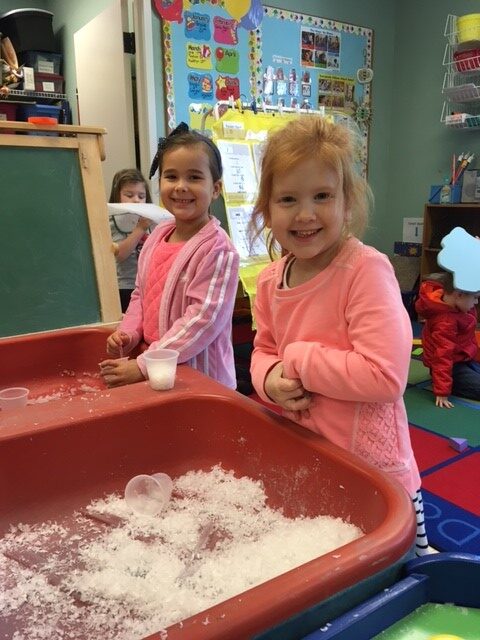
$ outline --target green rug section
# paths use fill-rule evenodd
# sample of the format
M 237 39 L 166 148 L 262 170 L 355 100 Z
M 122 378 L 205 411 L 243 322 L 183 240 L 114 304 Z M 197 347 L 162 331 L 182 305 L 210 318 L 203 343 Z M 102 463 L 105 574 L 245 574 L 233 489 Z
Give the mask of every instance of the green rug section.
M 428 368 L 424 366 L 423 362 L 420 360 L 411 358 L 410 363 L 408 378 L 408 383 L 414 385 L 419 383 L 424 382 L 430 379 L 430 373 Z
M 480 446 L 480 415 L 478 409 L 468 407 L 457 403 L 452 409 L 436 408 L 433 392 L 411 386 L 406 390 L 404 397 L 408 419 L 412 423 L 444 436 L 449 437 L 465 438 L 471 446 Z

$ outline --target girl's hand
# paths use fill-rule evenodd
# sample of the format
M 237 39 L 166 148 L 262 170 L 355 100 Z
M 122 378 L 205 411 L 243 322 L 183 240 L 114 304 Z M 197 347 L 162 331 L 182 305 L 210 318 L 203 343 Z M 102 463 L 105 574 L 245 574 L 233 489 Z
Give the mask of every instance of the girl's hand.
M 118 330 L 113 333 L 107 338 L 107 345 L 106 350 L 108 355 L 115 357 L 123 357 L 123 348 L 129 344 L 130 340 L 129 335 L 122 331 Z
M 305 390 L 299 379 L 291 379 L 283 377 L 283 365 L 280 361 L 268 372 L 264 385 L 264 390 L 274 403 L 289 411 L 298 412 L 307 410 L 311 403 L 311 394 Z
M 100 373 L 108 387 L 115 387 L 138 382 L 144 380 L 144 377 L 139 368 L 135 359 L 131 360 L 122 360 L 108 359 L 103 361 L 99 364 L 100 368 Z
M 453 403 L 449 401 L 448 397 L 444 396 L 436 396 L 435 403 L 437 407 L 449 408 L 453 408 L 454 404 Z
M 136 226 L 142 230 L 144 232 L 146 232 L 152 224 L 151 220 L 141 216 L 139 218 Z

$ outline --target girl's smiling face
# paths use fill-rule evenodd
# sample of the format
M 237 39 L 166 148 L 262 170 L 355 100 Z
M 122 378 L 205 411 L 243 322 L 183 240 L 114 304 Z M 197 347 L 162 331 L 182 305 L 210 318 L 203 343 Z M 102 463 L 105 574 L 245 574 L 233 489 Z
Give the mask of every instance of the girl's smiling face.
M 221 180 L 214 182 L 212 176 L 207 152 L 203 150 L 203 143 L 183 147 L 179 147 L 166 152 L 162 160 L 162 168 L 160 178 L 160 192 L 162 203 L 175 217 L 178 224 L 195 222 L 195 227 L 199 228 L 208 222 L 210 202 L 219 196 L 221 188 Z
M 283 173 L 273 177 L 267 222 L 275 238 L 283 249 L 295 255 L 299 263 L 304 263 L 307 268 L 320 271 L 328 265 L 340 249 L 344 238 L 343 230 L 347 215 L 340 176 L 328 165 L 316 158 L 309 158 Z

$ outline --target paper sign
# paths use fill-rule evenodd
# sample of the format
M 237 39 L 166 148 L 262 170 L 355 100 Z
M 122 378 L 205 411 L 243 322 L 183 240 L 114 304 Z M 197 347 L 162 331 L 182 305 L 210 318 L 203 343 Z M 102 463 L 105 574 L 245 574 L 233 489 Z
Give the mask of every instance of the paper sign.
M 423 218 L 403 218 L 403 234 L 402 238 L 403 242 L 412 242 L 421 243 L 423 236 Z
M 190 98 L 196 100 L 200 99 L 203 100 L 208 100 L 213 98 L 213 77 L 209 74 L 203 74 L 192 73 L 188 74 L 189 92 L 188 94 Z
M 206 14 L 202 14 L 195 12 L 184 11 L 185 27 L 185 37 L 189 39 L 200 40 L 207 41 L 211 39 L 210 20 L 210 16 Z
M 239 78 L 235 77 L 225 76 L 219 75 L 216 80 L 216 90 L 215 94 L 217 100 L 227 100 L 231 97 L 236 101 L 240 96 L 240 89 Z
M 243 201 L 253 202 L 256 190 L 257 183 L 251 150 L 249 144 L 240 142 L 234 143 L 220 140 L 216 143 L 221 153 L 224 169 L 223 182 L 227 200 Z
M 219 47 L 215 49 L 215 56 L 216 60 L 215 67 L 219 73 L 237 74 L 239 70 L 239 54 L 237 50 L 229 48 Z
M 237 27 L 238 23 L 236 20 L 226 19 L 217 16 L 213 18 L 214 26 L 214 40 L 219 43 L 229 45 L 234 45 L 238 44 L 238 40 Z
M 212 68 L 211 49 L 208 45 L 192 43 L 187 43 L 187 66 L 191 68 L 207 70 Z
M 258 237 L 252 245 L 248 233 L 248 226 L 251 216 L 253 205 L 245 205 L 241 206 L 227 207 L 226 209 L 231 239 L 237 250 L 242 262 L 254 257 L 268 257 L 268 252 L 263 237 Z

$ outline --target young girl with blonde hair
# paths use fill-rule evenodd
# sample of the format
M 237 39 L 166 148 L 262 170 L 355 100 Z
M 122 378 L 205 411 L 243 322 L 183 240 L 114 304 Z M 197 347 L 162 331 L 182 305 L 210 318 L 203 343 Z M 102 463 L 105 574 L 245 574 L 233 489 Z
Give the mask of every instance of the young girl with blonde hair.
M 260 274 L 255 303 L 256 333 L 251 368 L 253 384 L 260 397 L 281 407 L 286 416 L 373 464 L 401 483 L 414 502 L 417 516 L 417 554 L 425 554 L 428 545 L 425 531 L 419 473 L 411 445 L 406 411 L 402 396 L 406 386 L 412 341 L 411 326 L 392 267 L 387 257 L 359 240 L 366 226 L 371 195 L 367 182 L 357 173 L 355 137 L 345 126 L 331 123 L 325 118 L 310 115 L 296 119 L 271 134 L 264 150 L 258 199 L 252 215 L 252 236 L 269 230 L 269 247 L 273 251 L 276 243 L 283 255 Z

